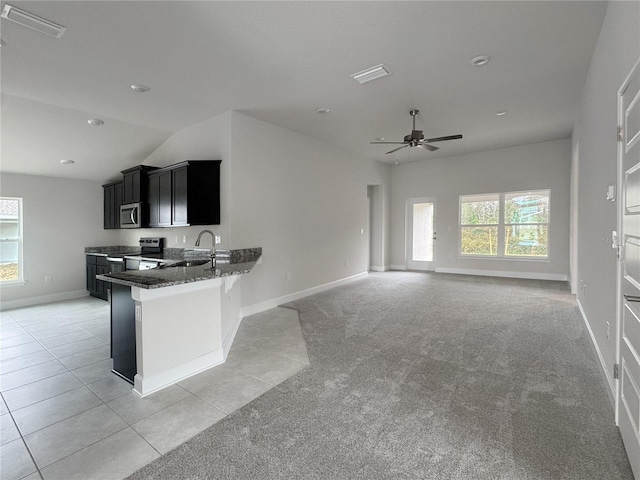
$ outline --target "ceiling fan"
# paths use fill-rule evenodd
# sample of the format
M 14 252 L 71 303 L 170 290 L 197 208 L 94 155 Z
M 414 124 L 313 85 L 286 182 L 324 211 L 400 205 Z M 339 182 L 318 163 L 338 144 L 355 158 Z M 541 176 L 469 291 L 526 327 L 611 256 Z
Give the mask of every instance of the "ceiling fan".
M 411 134 L 405 136 L 403 142 L 389 142 L 379 141 L 369 142 L 372 144 L 396 144 L 403 145 L 385 153 L 388 154 L 393 153 L 401 149 L 408 147 L 419 147 L 431 151 L 437 150 L 440 148 L 429 144 L 431 143 L 450 140 L 461 139 L 463 138 L 461 134 L 425 139 L 422 130 L 416 130 L 415 121 L 420 110 L 414 109 L 409 112 L 413 119 L 413 128 Z

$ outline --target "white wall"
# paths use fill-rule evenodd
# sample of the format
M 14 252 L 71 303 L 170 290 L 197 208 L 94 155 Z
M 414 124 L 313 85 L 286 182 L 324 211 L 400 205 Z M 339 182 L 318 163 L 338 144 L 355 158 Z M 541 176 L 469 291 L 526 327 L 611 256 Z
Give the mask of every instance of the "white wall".
M 330 145 L 233 111 L 232 118 L 232 165 L 231 200 L 233 212 L 231 231 L 234 247 L 263 247 L 263 263 L 243 279 L 242 299 L 244 307 L 318 286 L 367 271 L 369 263 L 367 225 L 369 215 L 367 193 L 367 185 L 380 185 L 383 192 L 389 192 L 390 169 L 388 165 L 353 155 Z M 383 222 L 388 222 L 388 201 L 384 201 Z
M 405 206 L 407 198 L 436 197 L 436 227 L 437 237 L 434 254 L 435 270 L 455 269 L 501 275 L 505 273 L 515 276 L 564 279 L 568 275 L 569 255 L 569 203 L 571 154 L 569 139 L 498 150 L 410 163 L 396 166 L 392 169 L 391 240 L 391 264 L 396 268 L 405 268 Z M 551 189 L 549 241 L 549 261 L 459 258 L 459 249 L 458 218 L 459 196 L 466 194 L 496 193 L 539 189 Z
M 617 92 L 633 66 L 640 56 L 640 2 L 610 2 L 607 11 L 585 84 L 573 134 L 573 145 L 579 144 L 580 160 L 579 172 L 578 253 L 578 271 L 579 285 L 577 297 L 589 325 L 611 388 L 613 389 L 612 370 L 615 362 L 616 274 L 616 255 L 610 244 L 611 232 L 617 228 L 616 217 L 617 204 L 605 199 L 607 186 L 617 182 L 617 145 L 615 132 L 617 123 Z M 606 322 L 610 322 L 612 331 L 609 339 L 606 338 Z
M 86 263 L 84 253 L 84 246 L 113 244 L 117 239 L 116 232 L 103 230 L 103 200 L 101 184 L 97 182 L 7 173 L 0 175 L 0 188 L 2 196 L 23 197 L 24 277 L 26 284 L 1 287 L 0 294 L 3 309 L 25 304 L 40 303 L 78 296 L 86 295 Z M 52 282 L 44 282 L 45 275 L 52 275 Z

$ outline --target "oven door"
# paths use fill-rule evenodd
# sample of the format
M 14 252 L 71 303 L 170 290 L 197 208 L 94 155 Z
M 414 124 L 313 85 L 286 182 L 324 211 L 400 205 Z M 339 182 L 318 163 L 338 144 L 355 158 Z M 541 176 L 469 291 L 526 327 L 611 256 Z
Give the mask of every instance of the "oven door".
M 141 228 L 141 206 L 138 202 L 133 204 L 128 204 L 120 206 L 120 228 Z

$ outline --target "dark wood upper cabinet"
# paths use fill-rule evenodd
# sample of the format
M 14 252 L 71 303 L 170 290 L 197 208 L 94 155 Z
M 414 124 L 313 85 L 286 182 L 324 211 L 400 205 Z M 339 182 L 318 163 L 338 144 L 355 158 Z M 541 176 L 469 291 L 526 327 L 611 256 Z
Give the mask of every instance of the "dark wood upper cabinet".
M 119 213 L 123 200 L 123 182 L 116 182 L 103 185 L 104 205 L 104 224 L 103 222 L 104 229 L 113 229 L 120 228 L 120 217 Z
M 171 198 L 172 178 L 171 171 L 164 171 L 158 175 L 159 187 L 158 193 L 159 195 L 158 202 L 159 200 L 159 219 L 158 226 L 171 226 Z
M 148 173 L 156 169 L 155 167 L 140 165 L 123 171 L 121 172 L 123 176 L 123 204 L 146 202 L 148 195 Z
M 148 180 L 150 215 L 150 227 L 201 225 L 214 225 L 220 223 L 220 160 L 191 160 L 150 172 L 148 176 Z

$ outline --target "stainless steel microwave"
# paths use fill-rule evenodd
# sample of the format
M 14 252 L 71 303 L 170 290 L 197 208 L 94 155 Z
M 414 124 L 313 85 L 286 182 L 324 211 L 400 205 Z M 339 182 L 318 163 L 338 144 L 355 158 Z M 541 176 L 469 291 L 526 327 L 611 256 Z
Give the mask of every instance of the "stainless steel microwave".
M 143 225 L 143 204 L 139 203 L 132 203 L 120 206 L 120 228 L 141 228 Z

